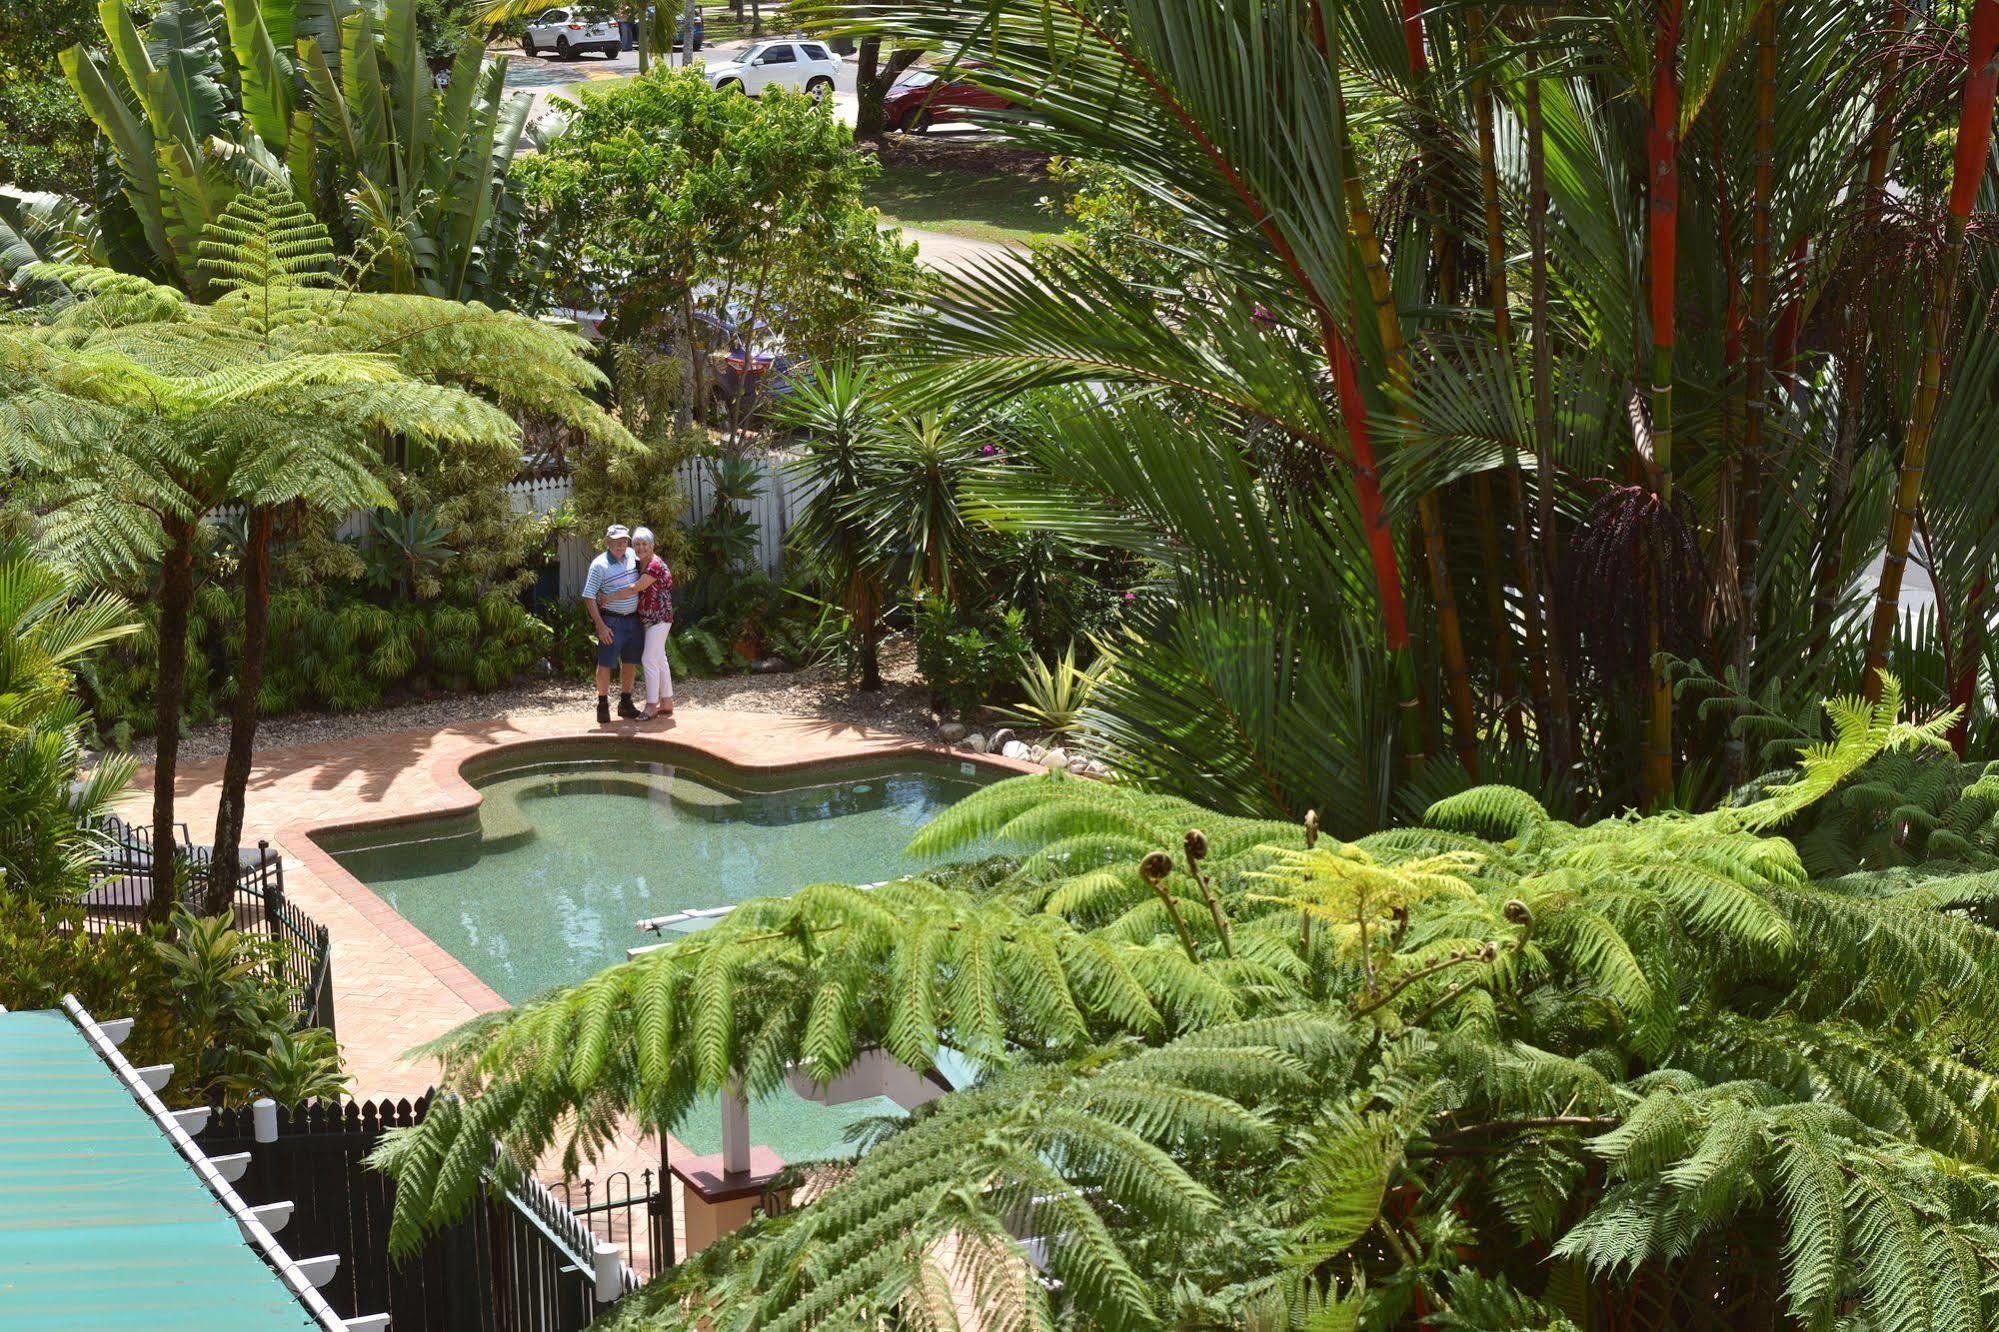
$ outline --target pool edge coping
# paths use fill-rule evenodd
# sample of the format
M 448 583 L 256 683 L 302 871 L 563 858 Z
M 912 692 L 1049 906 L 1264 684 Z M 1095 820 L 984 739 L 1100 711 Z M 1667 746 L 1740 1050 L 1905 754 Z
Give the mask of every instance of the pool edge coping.
M 480 1014 L 507 1010 L 513 1007 L 458 958 L 388 904 L 380 895 L 345 869 L 317 840 L 318 835 L 384 829 L 455 815 L 476 814 L 484 797 L 463 773 L 465 766 L 511 754 L 525 756 L 586 740 L 696 755 L 741 770 L 765 773 L 792 771 L 873 758 L 921 757 L 971 763 L 1012 775 L 1034 775 L 1046 770 L 1042 765 L 884 733 L 858 733 L 849 752 L 770 763 L 734 756 L 700 740 L 595 728 L 479 745 L 464 752 L 443 754 L 430 759 L 430 776 L 442 794 L 439 804 L 366 818 L 318 819 L 281 826 L 274 839 L 282 850 L 295 856 L 320 883 L 347 903 L 448 990 Z M 448 727 L 408 734 L 441 735 Z

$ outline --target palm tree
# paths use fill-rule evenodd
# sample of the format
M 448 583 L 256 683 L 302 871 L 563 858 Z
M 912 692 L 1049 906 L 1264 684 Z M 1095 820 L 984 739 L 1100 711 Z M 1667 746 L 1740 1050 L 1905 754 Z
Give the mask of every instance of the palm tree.
M 136 765 L 129 757 L 109 757 L 78 782 L 84 754 L 84 710 L 73 688 L 73 674 L 93 650 L 138 631 L 124 603 L 104 592 L 79 594 L 76 577 L 56 562 L 38 557 L 25 540 L 0 539 L 0 768 L 9 775 L 0 790 L 0 892 L 38 903 L 64 903 L 87 888 L 99 848 L 90 828 L 129 779 Z
M 1867 647 L 1868 671 L 1877 672 L 1885 667 L 1899 615 L 1900 589 L 1923 492 L 1923 476 L 1942 393 L 1948 335 L 1955 314 L 1968 222 L 1982 182 L 1989 169 L 1988 154 L 1992 139 L 1995 97 L 1999 92 L 1999 0 L 1974 0 L 1971 19 L 1942 250 L 1935 263 L 1932 291 L 1924 315 L 1919 376 L 1906 430 L 1898 483 Z M 1878 697 L 1878 686 L 1870 678 L 1869 697 Z
M 1737 14 L 1706 1 L 1629 16 L 1581 12 L 1494 24 L 1474 5 L 1424 8 L 1425 86 L 1413 88 L 1404 13 L 1388 0 L 1321 12 L 1312 5 L 1169 7 L 1126 0 L 1113 23 L 1059 0 L 1019 0 L 973 16 L 927 0 L 890 5 L 824 0 L 815 18 L 909 46 L 981 52 L 972 76 L 1032 113 L 1009 131 L 1053 152 L 1105 162 L 1133 189 L 1178 211 L 1180 248 L 1151 287 L 1088 253 L 1043 254 L 953 277 L 892 321 L 907 394 L 916 404 L 1009 399 L 1064 383 L 1087 383 L 1107 402 L 1144 395 L 1144 410 L 1114 409 L 1145 465 L 1131 469 L 1144 497 L 1099 489 L 1089 440 L 1027 447 L 1067 509 L 1013 490 L 1014 518 L 1096 535 L 1111 526 L 1077 497 L 1149 514 L 1122 537 L 1206 585 L 1163 603 L 1131 663 L 1143 679 L 1147 652 L 1181 701 L 1242 721 L 1240 743 L 1297 703 L 1251 697 L 1247 681 L 1295 681 L 1300 660 L 1341 660 L 1360 634 L 1419 754 L 1441 735 L 1478 758 L 1572 781 L 1604 803 L 1711 799 L 1746 760 L 1693 764 L 1676 784 L 1673 759 L 1730 743 L 1702 726 L 1674 727 L 1672 693 L 1693 662 L 1737 668 L 1720 690 L 1777 690 L 1792 712 L 1816 691 L 1862 685 L 1857 654 L 1810 651 L 1821 575 L 1872 559 L 1870 526 L 1889 501 L 1877 452 L 1837 465 L 1836 437 L 1897 370 L 1897 335 L 1821 352 L 1824 313 L 1871 300 L 1895 320 L 1919 304 L 1891 301 L 1909 257 L 1848 188 L 1877 161 L 1879 71 L 1904 39 L 1847 6 L 1813 0 Z M 1318 511 L 1310 543 L 1374 579 L 1270 577 L 1233 529 L 1213 521 L 1189 461 L 1231 442 L 1260 475 L 1256 522 L 1289 505 Z M 1117 727 L 1162 779 L 1217 799 L 1199 727 L 1150 725 L 1112 691 L 1088 724 Z M 1483 475 L 1510 502 L 1512 468 L 1534 462 L 1533 522 L 1508 502 L 1516 549 L 1496 562 L 1442 518 L 1444 498 Z M 1693 582 L 1670 578 L 1630 551 L 1592 570 L 1574 567 L 1586 548 L 1607 554 L 1621 538 L 1576 526 L 1602 488 L 1633 488 L 1649 505 L 1639 532 Z M 1478 714 L 1521 644 L 1532 667 L 1532 602 L 1544 603 L 1543 698 L 1531 731 Z M 1966 569 L 1997 554 L 1980 524 L 1999 513 L 1989 488 L 1961 484 L 1934 525 Z M 1226 585 L 1263 607 L 1188 657 L 1173 621 Z M 1914 84 L 1885 134 L 1918 167 L 1938 90 Z M 1438 230 L 1488 259 L 1471 299 L 1440 285 Z M 1525 252 L 1530 266 L 1525 315 L 1532 362 L 1509 374 L 1516 317 L 1501 256 Z M 1251 763 L 1231 798 L 1293 813 L 1281 763 Z M 1479 564 L 1486 593 L 1522 585 L 1503 626 L 1453 615 Z M 1444 180 L 1476 180 L 1477 208 L 1437 207 L 1410 181 L 1427 153 Z M 1847 513 L 1829 563 L 1819 515 L 1833 497 Z M 1971 477 L 1973 442 L 1954 433 L 1938 448 Z M 1404 588 L 1396 557 L 1414 548 L 1431 576 Z M 1339 113 L 1356 97 L 1368 141 L 1357 151 Z M 1548 592 L 1530 595 L 1520 546 L 1534 548 Z M 1216 49 L 1255 54 L 1226 77 L 1205 58 Z M 1831 621 L 1851 611 L 1857 590 L 1834 579 Z M 1055 414 L 1087 435 L 1099 427 L 1087 405 Z M 1385 772 L 1370 807 L 1388 809 L 1397 777 Z M 1415 785 L 1432 795 L 1446 777 L 1428 769 Z M 1306 480 L 1315 463 L 1339 488 Z
M 834 601 L 847 616 L 855 634 L 862 691 L 881 689 L 879 646 L 893 602 L 894 561 L 849 509 L 850 500 L 863 487 L 865 437 L 876 427 L 874 387 L 869 374 L 848 364 L 817 365 L 779 407 L 779 422 L 797 432 L 800 455 L 794 467 L 813 495 L 788 537 L 792 549 L 800 551 L 825 578 Z
M 109 147 L 116 171 L 105 176 L 113 192 L 96 200 L 94 259 L 207 296 L 200 250 L 204 227 L 220 218 L 240 190 L 257 185 L 282 186 L 315 214 L 375 290 L 499 302 L 506 294 L 508 177 L 531 99 L 505 93 L 505 59 L 487 61 L 484 38 L 469 35 L 458 51 L 446 90 L 438 92 L 420 44 L 415 3 L 355 8 L 327 0 L 209 5 L 197 0 L 167 0 L 141 29 L 126 6 L 104 7 L 105 53 L 74 47 L 61 55 L 69 81 Z M 38 250 L 43 259 L 75 258 Z
M 361 295 L 326 285 L 332 254 L 323 231 L 278 191 L 263 188 L 240 195 L 210 228 L 200 252 L 207 287 L 222 293 L 213 305 L 194 305 L 174 289 L 85 267 L 57 273 L 81 298 L 43 323 L 0 331 L 0 357 L 12 369 L 0 409 L 0 463 L 20 476 L 45 540 L 80 552 L 98 573 L 114 579 L 160 567 L 152 913 L 163 919 L 172 906 L 174 784 L 198 530 L 208 513 L 229 504 L 246 506 L 251 537 L 245 560 L 245 643 L 217 823 L 211 905 L 225 901 L 233 880 L 254 739 L 268 602 L 269 541 L 275 513 L 297 506 L 341 512 L 391 501 L 375 470 L 392 435 L 445 447 L 517 448 L 518 426 L 495 402 L 553 412 L 595 434 L 617 439 L 623 433 L 583 396 L 599 379 L 578 357 L 576 339 L 530 319 L 419 297 Z

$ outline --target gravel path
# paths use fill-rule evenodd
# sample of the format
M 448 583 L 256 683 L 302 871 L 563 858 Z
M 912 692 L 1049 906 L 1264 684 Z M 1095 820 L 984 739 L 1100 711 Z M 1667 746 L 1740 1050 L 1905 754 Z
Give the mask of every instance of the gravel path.
M 926 739 L 934 738 L 927 692 L 917 682 L 912 644 L 894 639 L 882 646 L 883 689 L 873 695 L 859 692 L 836 664 L 788 673 L 675 681 L 676 707 L 782 714 L 861 724 L 883 731 Z M 500 716 L 525 716 L 575 712 L 580 717 L 594 712 L 594 688 L 583 681 L 543 680 L 485 694 L 467 693 L 413 701 L 372 711 L 346 714 L 304 713 L 264 719 L 258 727 L 257 746 L 260 750 L 319 744 L 345 739 L 415 729 L 433 729 Z M 228 749 L 227 721 L 197 729 L 182 742 L 179 754 L 184 761 L 222 756 Z M 147 764 L 153 759 L 151 738 L 135 743 L 134 752 Z

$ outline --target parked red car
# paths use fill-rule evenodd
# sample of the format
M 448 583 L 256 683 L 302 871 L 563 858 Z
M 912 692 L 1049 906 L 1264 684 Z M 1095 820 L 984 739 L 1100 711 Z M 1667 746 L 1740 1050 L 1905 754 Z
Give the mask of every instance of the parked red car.
M 936 123 L 967 119 L 966 112 L 973 110 L 1003 110 L 1014 104 L 1000 94 L 962 78 L 940 79 L 937 73 L 923 69 L 912 69 L 901 75 L 884 97 L 885 124 L 890 131 L 923 132 Z M 955 67 L 953 73 L 983 68 L 978 62 L 966 61 Z

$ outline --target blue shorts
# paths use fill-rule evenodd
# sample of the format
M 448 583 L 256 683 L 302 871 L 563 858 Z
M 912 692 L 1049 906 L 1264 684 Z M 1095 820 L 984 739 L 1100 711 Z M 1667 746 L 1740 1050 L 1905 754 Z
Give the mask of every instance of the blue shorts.
M 597 666 L 607 669 L 620 664 L 639 665 L 643 654 L 645 629 L 636 613 L 620 614 L 606 612 L 602 617 L 607 628 L 611 631 L 612 641 L 607 644 L 599 641 L 596 652 Z

